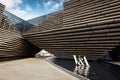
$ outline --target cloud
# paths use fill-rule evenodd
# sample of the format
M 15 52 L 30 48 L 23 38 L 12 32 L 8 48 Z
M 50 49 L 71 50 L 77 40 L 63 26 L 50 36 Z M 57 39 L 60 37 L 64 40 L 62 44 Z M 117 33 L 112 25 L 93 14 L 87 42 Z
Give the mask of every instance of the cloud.
M 8 11 L 14 14 L 19 17 L 24 18 L 24 17 L 27 13 L 27 11 L 25 10 L 20 9 L 22 8 L 14 8 L 16 9 L 11 9 Z
M 0 0 L 0 4 L 1 3 L 5 5 L 7 9 L 15 8 L 16 7 L 20 4 L 22 4 L 22 0 Z
M 54 10 L 59 9 L 57 8 L 61 7 L 61 4 L 55 3 L 57 4 L 53 5 L 51 9 Z
M 28 2 L 28 4 L 25 4 L 23 1 L 25 0 L 0 0 L 0 3 L 4 4 L 6 7 L 5 9 L 10 12 L 23 19 L 27 20 L 31 18 L 33 18 L 40 15 L 36 14 L 38 15 L 32 14 L 35 13 L 33 9 L 32 10 L 33 4 L 31 7 Z M 63 2 L 67 0 L 43 0 L 43 2 L 41 3 L 37 2 L 36 0 L 35 4 L 36 2 L 36 10 L 44 10 L 44 14 L 46 11 L 46 13 L 50 13 L 61 9 L 63 5 Z
M 50 0 L 46 2 L 43 2 L 43 4 L 46 9 L 50 7 L 53 3 L 53 2 L 54 1 Z
M 67 0 L 61 0 L 59 1 L 55 0 L 57 1 L 53 0 L 48 0 L 48 1 L 43 3 L 46 10 L 51 11 L 55 11 L 61 8 L 62 6 L 63 8 L 63 2 Z
M 52 4 L 52 1 L 49 1 L 44 5 L 49 6 Z
M 32 9 L 30 5 L 29 4 L 25 4 L 25 8 L 21 8 L 20 4 L 21 5 L 23 3 L 22 0 L 0 0 L 0 3 L 4 4 L 6 6 L 5 9 L 15 15 L 23 19 L 27 19 L 30 18 L 25 16 L 29 14 L 29 11 L 33 10 Z
M 31 11 L 32 9 L 29 4 L 26 4 L 26 9 L 27 11 Z

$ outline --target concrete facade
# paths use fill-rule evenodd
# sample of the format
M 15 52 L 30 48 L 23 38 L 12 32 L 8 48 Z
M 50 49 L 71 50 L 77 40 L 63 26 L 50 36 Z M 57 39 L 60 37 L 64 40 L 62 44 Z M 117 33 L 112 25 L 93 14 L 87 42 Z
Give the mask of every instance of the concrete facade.
M 28 33 L 23 34 L 25 38 L 35 45 L 48 51 L 56 55 L 80 55 L 86 55 L 88 59 L 98 59 L 105 55 L 109 55 L 109 53 L 112 53 L 112 55 L 117 55 L 115 54 L 114 54 L 113 50 L 116 50 L 120 44 L 120 17 L 120 1 L 118 0 L 110 0 L 106 1 L 96 0 L 91 1 L 92 0 L 71 0 L 69 1 L 64 3 L 63 17 L 62 18 L 63 24 L 62 26 L 64 27 L 61 27 L 54 29 L 54 26 L 48 26 L 53 24 L 47 22 L 50 19 L 46 20 L 47 24 L 45 25 L 47 26 L 43 26 L 40 24 L 42 26 L 35 28 L 34 29 L 32 33 L 32 30 Z M 117 52 L 118 56 L 120 55 L 119 51 Z M 44 27 L 44 31 L 43 29 Z
M 120 59 L 120 13 L 120 1 L 118 0 L 110 0 L 106 1 L 96 0 L 91 1 L 89 0 L 71 0 L 69 1 L 64 3 L 64 10 L 61 12 L 56 13 L 51 15 L 48 19 L 44 21 L 36 27 L 27 32 L 23 34 L 23 37 L 31 43 L 37 46 L 36 49 L 38 49 L 37 47 L 44 49 L 57 56 L 61 56 L 61 55 L 65 56 L 74 55 L 79 55 L 84 56 L 84 55 L 89 59 L 99 59 L 106 55 L 108 55 L 112 56 L 113 59 Z M 1 14 L 4 21 L 0 20 L 5 23 L 1 23 L 1 27 L 5 29 L 17 31 L 11 27 L 10 28 L 11 23 L 9 23 L 9 20 L 5 16 Z M 1 11 L 3 12 L 4 7 L 1 7 Z M 2 42 L 2 37 L 1 40 Z
M 0 57 L 25 57 L 34 56 L 37 52 L 41 50 L 41 49 L 38 48 L 23 38 L 22 33 L 21 33 L 18 31 L 16 29 L 13 24 L 12 24 L 8 18 L 8 17 L 3 14 L 5 6 L 0 3 Z

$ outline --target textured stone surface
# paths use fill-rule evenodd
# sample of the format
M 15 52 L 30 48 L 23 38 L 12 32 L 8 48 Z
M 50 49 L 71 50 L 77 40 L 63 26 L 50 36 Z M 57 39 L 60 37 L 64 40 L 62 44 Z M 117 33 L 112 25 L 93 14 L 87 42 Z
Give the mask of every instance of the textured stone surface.
M 104 58 L 102 57 L 109 54 L 107 53 L 111 53 L 116 56 L 112 51 L 117 49 L 120 44 L 120 1 L 118 0 L 107 0 L 109 1 L 104 0 L 100 1 L 102 0 L 71 0 L 65 3 L 64 4 L 63 17 L 61 21 L 63 21 L 63 27 L 59 28 L 60 27 L 56 27 L 56 29 L 54 29 L 54 26 L 50 26 L 51 23 L 47 22 L 49 20 L 46 20 L 46 25 L 48 25 L 46 28 L 43 24 L 38 30 L 38 26 L 37 28 L 34 28 L 33 32 L 27 33 L 24 34 L 24 37 L 28 40 L 35 45 L 48 51 L 58 56 L 61 55 L 65 56 L 66 55 L 71 55 L 75 54 L 80 55 L 86 55 L 88 59 L 95 59 Z M 118 54 L 120 54 L 118 51 L 117 50 Z M 53 21 L 55 21 L 54 18 Z
M 23 57 L 34 56 L 40 49 L 33 45 L 27 41 L 22 37 L 22 33 L 21 33 L 15 29 L 15 28 L 11 22 L 8 18 L 8 17 L 3 14 L 5 6 L 4 5 L 0 3 L 0 57 L 14 57 L 18 56 L 21 57 L 25 56 Z

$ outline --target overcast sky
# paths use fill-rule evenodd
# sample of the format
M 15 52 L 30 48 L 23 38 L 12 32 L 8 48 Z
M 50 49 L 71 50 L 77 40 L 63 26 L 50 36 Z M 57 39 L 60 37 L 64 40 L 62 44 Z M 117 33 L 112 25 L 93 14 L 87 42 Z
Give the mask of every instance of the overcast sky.
M 8 11 L 25 20 L 28 20 L 42 15 L 50 13 L 56 11 L 64 9 L 63 8 L 63 2 L 68 0 L 0 0 L 0 3 L 4 4 L 6 7 L 5 9 Z

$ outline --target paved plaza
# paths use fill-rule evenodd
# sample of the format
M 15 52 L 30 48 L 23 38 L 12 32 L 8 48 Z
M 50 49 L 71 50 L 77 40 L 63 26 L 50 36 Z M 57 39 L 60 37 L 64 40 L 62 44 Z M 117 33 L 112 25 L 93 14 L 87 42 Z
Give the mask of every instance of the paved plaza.
M 54 66 L 49 63 L 44 59 L 42 58 L 43 59 L 39 58 L 30 58 L 26 59 L 16 60 L 12 61 L 0 62 L 0 80 L 80 80 L 76 78 L 77 77 L 72 76 L 69 74 Z

